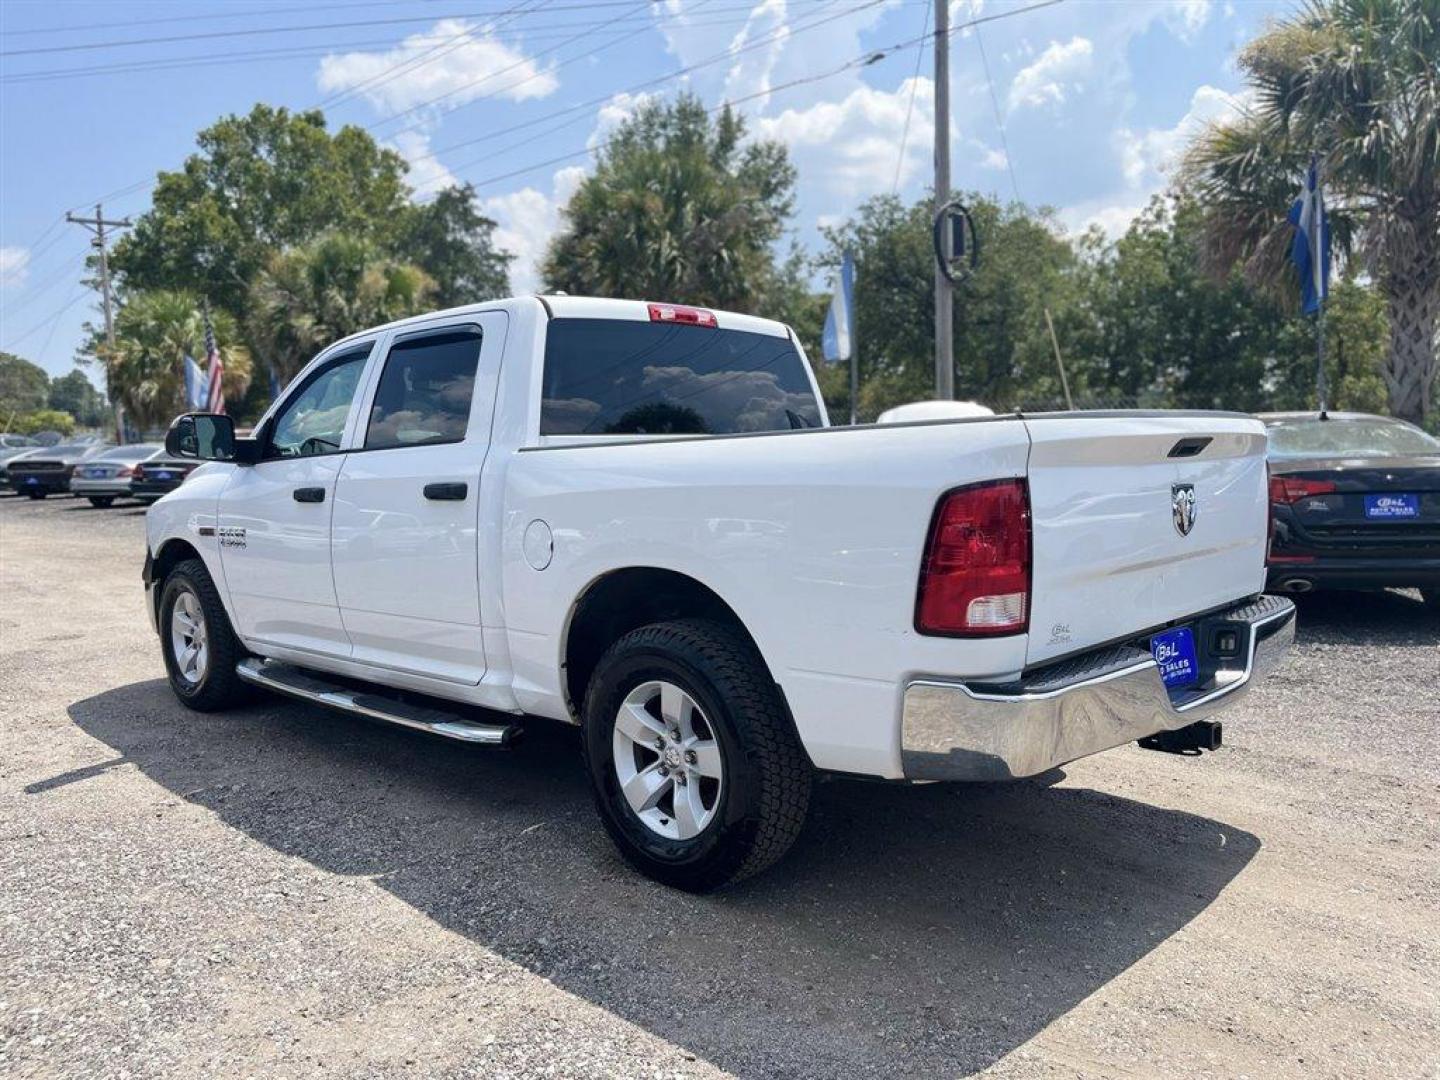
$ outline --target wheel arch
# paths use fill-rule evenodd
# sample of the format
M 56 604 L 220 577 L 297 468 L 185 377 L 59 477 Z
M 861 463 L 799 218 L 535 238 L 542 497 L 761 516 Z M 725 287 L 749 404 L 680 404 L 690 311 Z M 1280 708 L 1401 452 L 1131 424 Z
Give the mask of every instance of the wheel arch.
M 170 537 L 163 541 L 153 556 L 150 571 L 150 579 L 155 585 L 150 599 L 154 624 L 158 626 L 160 604 L 166 578 L 181 563 L 192 559 L 199 560 L 205 567 L 216 587 L 227 616 L 235 627 L 235 614 L 231 607 L 222 572 L 213 557 L 209 557 L 185 537 Z
M 647 624 L 683 617 L 707 618 L 733 627 L 750 643 L 784 700 L 784 694 L 756 640 L 732 606 L 710 586 L 683 572 L 654 566 L 633 566 L 610 570 L 589 582 L 571 606 L 561 644 L 561 685 L 570 717 L 579 724 L 585 692 L 596 665 L 607 648 L 625 634 Z

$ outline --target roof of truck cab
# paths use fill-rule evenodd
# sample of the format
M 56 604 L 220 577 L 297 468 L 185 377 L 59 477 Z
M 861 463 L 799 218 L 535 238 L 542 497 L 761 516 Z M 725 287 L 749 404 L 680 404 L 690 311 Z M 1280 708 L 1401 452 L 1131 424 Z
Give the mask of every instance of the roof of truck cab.
M 387 331 L 426 324 L 439 319 L 497 310 L 511 311 L 531 302 L 539 303 L 551 318 L 577 318 L 650 321 L 649 304 L 662 303 L 672 306 L 688 306 L 666 301 L 647 301 L 561 295 L 537 295 L 499 299 L 433 311 L 362 330 L 343 339 L 335 345 Z M 747 314 L 706 308 L 713 313 L 720 328 L 788 337 L 790 333 L 784 323 Z

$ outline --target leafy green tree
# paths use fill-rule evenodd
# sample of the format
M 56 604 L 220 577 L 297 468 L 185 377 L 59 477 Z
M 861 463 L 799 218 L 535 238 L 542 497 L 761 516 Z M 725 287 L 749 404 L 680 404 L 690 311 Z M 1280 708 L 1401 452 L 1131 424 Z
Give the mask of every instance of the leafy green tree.
M 1064 340 L 1091 270 L 1049 217 L 1033 215 L 1018 205 L 1003 208 L 992 200 L 973 194 L 962 197 L 975 216 L 984 247 L 982 270 L 957 288 L 955 302 L 956 395 L 1003 409 L 1026 400 L 1059 398 L 1061 392 L 1043 313 L 1049 305 Z M 827 247 L 818 266 L 832 273 L 846 248 L 854 252 L 857 266 L 856 309 L 861 381 L 861 419 L 871 419 L 889 406 L 934 397 L 933 334 L 934 326 L 932 212 L 928 198 L 908 206 L 888 195 L 864 202 L 850 220 L 825 231 Z M 832 411 L 847 409 L 848 366 L 843 364 L 821 370 L 821 386 Z M 818 321 L 800 331 L 802 340 L 818 339 L 824 306 L 813 317 Z
M 750 311 L 765 311 L 781 290 L 773 250 L 793 209 L 794 170 L 781 143 L 745 141 L 744 119 L 727 107 L 712 121 L 700 99 L 684 94 L 671 103 L 649 102 L 609 136 L 600 150 L 595 172 L 581 183 L 564 211 L 565 229 L 552 241 L 542 268 L 548 288 L 598 296 L 655 299 Z
M 144 431 L 164 427 L 185 408 L 183 362 L 187 355 L 201 362 L 205 354 L 203 319 L 199 298 L 191 293 L 171 289 L 131 293 L 116 317 L 116 344 L 113 351 L 101 343 L 95 351 L 105 368 L 108 385 L 135 425 Z M 212 322 L 224 369 L 223 383 L 227 401 L 242 399 L 251 380 L 252 366 L 249 350 L 241 343 L 238 325 L 228 312 L 213 310 Z
M 72 434 L 76 426 L 75 419 L 70 413 L 47 408 L 34 411 L 18 418 L 15 425 L 16 432 L 23 434 L 33 434 L 44 431 L 54 431 L 66 436 Z
M 36 411 L 46 406 L 49 394 L 49 376 L 41 367 L 12 353 L 0 352 L 0 430 L 5 430 L 3 426 L 12 415 L 20 415 Z
M 1253 104 L 1240 119 L 1211 126 L 1189 149 L 1183 179 L 1207 207 L 1206 251 L 1210 266 L 1222 274 L 1241 264 L 1252 283 L 1281 294 L 1295 295 L 1294 272 L 1286 263 L 1292 230 L 1285 216 L 1313 152 L 1318 154 L 1341 256 L 1355 255 L 1385 301 L 1390 342 L 1381 369 L 1393 414 L 1422 423 L 1431 411 L 1437 375 L 1437 323 L 1440 319 L 1440 0 L 1310 0 L 1294 15 L 1274 23 L 1240 53 L 1239 64 L 1255 94 Z
M 81 427 L 98 427 L 107 420 L 104 399 L 83 371 L 76 368 L 65 375 L 56 378 L 50 383 L 49 398 L 49 408 L 71 414 Z
M 248 335 L 263 363 L 283 381 L 290 379 L 320 348 L 361 329 L 430 310 L 436 283 L 420 268 L 385 257 L 370 243 L 347 235 L 333 235 L 272 257 L 266 269 L 257 276 L 248 299 Z
M 111 262 L 126 288 L 186 289 L 202 294 L 215 306 L 243 313 L 249 286 L 279 249 L 307 242 L 329 231 L 345 231 L 366 239 L 391 235 L 408 208 L 404 161 L 393 151 L 381 148 L 364 130 L 348 125 L 331 135 L 319 110 L 299 113 L 260 104 L 245 116 L 228 116 L 197 134 L 198 152 L 188 158 L 179 172 L 162 172 L 155 187 L 152 207 L 117 244 Z
M 515 256 L 495 249 L 493 235 L 496 223 L 480 211 L 473 185 L 445 188 L 431 201 L 409 207 L 401 216 L 393 251 L 394 256 L 423 268 L 436 282 L 432 302 L 438 307 L 452 307 L 505 296 L 510 292 L 508 269 Z

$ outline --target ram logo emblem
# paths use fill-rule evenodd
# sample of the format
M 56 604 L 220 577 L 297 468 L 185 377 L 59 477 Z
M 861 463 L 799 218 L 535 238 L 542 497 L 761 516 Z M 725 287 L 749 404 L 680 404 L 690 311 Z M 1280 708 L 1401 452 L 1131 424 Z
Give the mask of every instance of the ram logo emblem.
M 1175 529 L 1182 536 L 1188 536 L 1193 529 L 1197 514 L 1197 498 L 1193 484 L 1172 484 L 1172 518 Z

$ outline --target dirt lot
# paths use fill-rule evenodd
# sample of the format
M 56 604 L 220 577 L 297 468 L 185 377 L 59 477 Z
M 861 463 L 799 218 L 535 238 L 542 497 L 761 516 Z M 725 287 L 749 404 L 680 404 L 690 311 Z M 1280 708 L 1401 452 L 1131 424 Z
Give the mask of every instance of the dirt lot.
M 1032 783 L 994 787 L 896 786 L 835 779 L 820 786 L 812 824 L 787 862 L 760 879 L 718 897 L 694 898 L 651 885 L 622 867 L 592 815 L 572 731 L 539 723 L 517 752 L 496 755 L 275 700 L 220 717 L 188 714 L 171 699 L 141 602 L 142 513 L 137 506 L 98 511 L 75 499 L 0 502 L 0 1074 L 15 1076 L 754 1076 L 1437 1076 L 1440 1049 L 1440 625 L 1406 594 L 1331 597 L 1304 605 L 1294 659 L 1226 720 L 1226 748 L 1197 760 L 1121 748 Z

